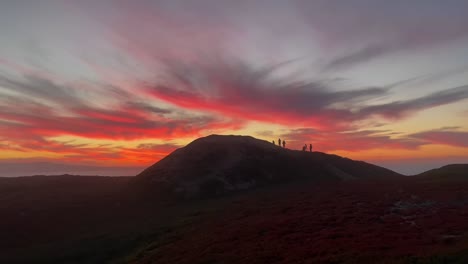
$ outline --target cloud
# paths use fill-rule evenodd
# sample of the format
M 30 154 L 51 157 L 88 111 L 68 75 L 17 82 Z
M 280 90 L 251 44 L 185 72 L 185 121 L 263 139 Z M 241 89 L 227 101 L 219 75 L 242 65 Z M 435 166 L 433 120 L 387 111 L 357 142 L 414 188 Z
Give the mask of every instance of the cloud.
M 275 137 L 275 132 L 271 130 L 265 130 L 261 131 L 257 131 L 255 134 L 262 137 L 272 138 Z
M 320 151 L 334 151 L 338 150 L 355 151 L 360 151 L 372 149 L 416 149 L 425 144 L 425 142 L 415 138 L 409 138 L 405 137 L 393 138 L 394 134 L 390 131 L 384 130 L 369 130 L 342 132 L 322 131 L 311 128 L 300 128 L 298 129 L 292 129 L 280 135 L 281 137 L 287 140 L 292 148 L 300 149 L 305 144 L 312 143 Z
M 431 76 L 412 77 L 400 82 L 379 87 L 351 85 L 353 80 L 327 75 L 378 58 L 401 52 L 414 52 L 456 42 L 468 37 L 466 2 L 452 1 L 443 4 L 432 0 L 424 2 L 352 0 L 338 4 L 332 1 L 241 1 L 234 3 L 213 0 L 187 1 L 158 0 L 154 1 L 83 1 L 76 5 L 84 7 L 83 14 L 73 12 L 81 22 L 84 14 L 88 21 L 60 28 L 76 38 L 89 39 L 88 46 L 81 42 L 65 47 L 63 43 L 46 31 L 40 32 L 46 40 L 52 39 L 58 43 L 45 67 L 50 72 L 42 72 L 24 65 L 13 57 L 0 58 L 0 66 L 5 70 L 0 77 L 0 141 L 0 148 L 25 152 L 33 150 L 63 154 L 67 159 L 128 160 L 143 162 L 160 158 L 178 146 L 170 144 L 143 145 L 133 148 L 111 145 L 92 146 L 71 142 L 57 142 L 50 139 L 57 136 L 70 135 L 94 139 L 129 140 L 155 138 L 165 140 L 181 137 L 189 138 L 219 131 L 236 131 L 251 121 L 282 125 L 288 128 L 306 127 L 306 129 L 291 129 L 280 135 L 300 148 L 305 141 L 317 143 L 324 150 L 358 150 L 380 148 L 414 149 L 431 142 L 459 143 L 464 134 L 459 131 L 426 131 L 411 136 L 397 135 L 392 131 L 375 130 L 382 122 L 404 119 L 420 111 L 447 104 L 460 102 L 468 97 L 467 86 L 443 87 L 437 92 L 399 101 L 389 101 L 393 87 L 411 84 L 432 83 L 458 71 L 437 73 Z M 309 67 L 316 60 L 325 61 L 323 68 L 328 74 Z M 278 131 L 261 131 L 259 135 L 272 138 Z M 77 64 L 53 72 L 53 67 L 62 67 L 70 62 Z M 78 77 L 71 82 L 67 71 Z M 100 82 L 85 80 L 83 75 L 91 79 L 98 78 Z M 38 40 L 39 47 L 49 47 Z M 68 56 L 56 55 L 63 52 L 62 47 Z M 75 4 L 62 7 L 75 8 Z
M 119 149 L 119 154 L 125 159 L 129 159 L 138 161 L 139 163 L 150 164 L 158 161 L 166 156 L 175 150 L 182 147 L 180 144 L 170 143 L 147 143 L 138 145 L 136 148 L 128 148 L 124 147 Z
M 7 90 L 19 94 L 21 96 L 37 102 L 45 101 L 49 103 L 59 103 L 65 105 L 81 105 L 82 101 L 76 92 L 76 90 L 66 88 L 66 87 L 58 85 L 46 79 L 32 75 L 25 75 L 23 80 L 14 79 L 3 75 L 0 78 L 0 90 Z
M 338 4 L 332 1 L 304 1 L 300 3 L 300 11 L 304 18 L 314 30 L 315 36 L 319 39 L 321 46 L 335 54 L 323 68 L 327 70 L 334 70 L 345 69 L 373 59 L 399 52 L 417 52 L 428 48 L 437 47 L 466 39 L 468 35 L 468 19 L 462 10 L 468 9 L 468 4 L 463 1 L 451 1 L 442 3 L 435 1 L 414 2 L 396 1 L 380 1 L 354 0 Z M 331 20 L 329 14 L 334 14 Z
M 341 80 L 302 80 L 286 75 L 277 74 L 287 63 L 268 64 L 264 66 L 253 65 L 237 58 L 216 56 L 212 57 L 202 57 L 188 61 L 166 61 L 164 78 L 157 78 L 151 82 L 141 82 L 132 91 L 111 85 L 80 83 L 63 83 L 49 80 L 39 76 L 11 77 L 0 76 L 2 84 L 0 103 L 0 138 L 14 144 L 2 144 L 0 148 L 21 151 L 41 151 L 61 154 L 68 160 L 86 160 L 90 158 L 103 161 L 124 160 L 145 163 L 162 158 L 176 147 L 172 145 L 144 145 L 134 148 L 81 145 L 75 142 L 69 143 L 50 141 L 52 137 L 67 135 L 98 139 L 119 139 L 128 140 L 154 138 L 163 139 L 195 137 L 215 131 L 236 131 L 252 120 L 283 125 L 291 127 L 306 126 L 307 130 L 292 130 L 280 136 L 288 140 L 288 145 L 300 147 L 305 142 L 312 142 L 325 151 L 342 150 L 355 151 L 384 147 L 400 149 L 414 149 L 429 142 L 421 136 L 395 138 L 395 134 L 390 131 L 369 130 L 355 132 L 363 122 L 373 122 L 373 117 L 380 116 L 389 119 L 402 119 L 415 112 L 468 98 L 468 86 L 460 86 L 412 99 L 370 106 L 371 101 L 388 95 L 388 87 L 376 87 L 350 88 Z
M 172 112 L 171 110 L 159 107 L 154 106 L 147 103 L 139 102 L 128 102 L 128 104 L 129 108 L 133 108 L 133 109 L 145 111 L 154 113 L 159 114 L 168 114 Z
M 446 145 L 458 147 L 468 147 L 468 132 L 464 131 L 460 131 L 458 127 L 447 127 L 439 129 L 419 132 L 407 135 L 386 130 L 367 130 L 342 132 L 322 131 L 312 128 L 306 128 L 290 129 L 278 136 L 287 141 L 290 148 L 299 149 L 305 144 L 311 143 L 321 151 L 335 151 L 339 150 L 352 151 L 360 151 L 373 149 L 416 150 L 425 145 L 436 144 Z
M 398 50 L 397 47 L 386 44 L 371 44 L 357 50 L 358 51 L 353 51 L 339 57 L 333 59 L 323 66 L 323 71 L 328 71 L 344 69 L 355 65 L 361 63 L 368 61 L 379 56 L 385 55 L 394 51 Z
M 230 128 L 235 128 L 241 125 L 239 122 L 233 124 L 228 120 L 212 117 L 188 117 L 181 119 L 162 119 L 156 120 L 120 111 L 121 110 L 81 109 L 76 112 L 79 116 L 40 115 L 16 112 L 10 112 L 7 110 L 0 110 L 0 118 L 17 122 L 0 128 L 3 136 L 13 138 L 27 134 L 31 134 L 43 137 L 47 137 L 65 135 L 73 135 L 91 138 L 110 139 L 128 139 L 155 138 L 166 138 L 196 136 L 203 130 L 211 129 Z
M 111 164 L 118 164 L 121 166 L 127 166 L 142 165 L 147 166 L 161 159 L 180 146 L 174 143 L 169 143 L 157 144 L 153 143 L 141 144 L 135 147 L 131 147 L 115 144 L 100 144 L 102 145 L 77 143 L 75 140 L 65 142 L 52 139 L 39 137 L 25 133 L 21 133 L 19 137 L 12 139 L 8 139 L 12 142 L 4 141 L 7 143 L 0 143 L 0 151 L 13 151 L 26 153 L 31 152 L 38 152 L 49 158 L 42 158 L 41 161 L 73 163 L 77 163 L 94 165 Z M 59 159 L 52 157 L 48 157 L 51 152 L 55 156 L 59 155 Z M 28 162 L 30 161 L 22 159 L 18 162 Z M 8 159 L 12 161 L 15 159 Z
M 158 144 L 148 143 L 144 143 L 146 144 L 141 144 L 137 146 L 137 149 L 154 150 L 158 150 L 171 151 L 177 148 L 183 147 L 182 146 L 177 144 L 171 143 Z
M 170 143 L 158 145 L 141 145 L 134 148 L 113 144 L 90 145 L 75 141 L 63 142 L 52 139 L 58 136 L 74 136 L 91 139 L 121 140 L 150 139 L 169 140 L 175 138 L 192 138 L 219 131 L 238 129 L 244 125 L 244 121 L 208 114 L 189 113 L 180 108 L 176 110 L 158 106 L 157 102 L 147 99 L 136 90 L 132 93 L 113 86 L 102 86 L 93 87 L 85 93 L 78 93 L 76 84 L 62 84 L 38 77 L 13 78 L 1 76 L 2 83 L 0 91 L 0 151 L 16 153 L 19 157 L 33 153 L 40 153 L 45 156 L 60 157 L 61 162 L 90 163 L 133 165 L 148 165 L 162 158 L 178 146 Z
M 386 104 L 364 107 L 358 112 L 361 116 L 379 115 L 389 119 L 401 119 L 415 112 L 443 105 L 461 101 L 468 98 L 468 85 L 465 85 L 440 91 L 414 99 L 403 101 L 397 101 Z
M 459 2 L 441 5 L 435 2 L 427 4 L 358 0 L 338 4 L 328 1 L 291 1 L 286 4 L 280 1 L 271 1 L 266 4 L 260 1 L 242 1 L 236 5 L 209 0 L 198 1 L 194 3 L 162 1 L 135 1 L 115 4 L 113 10 L 84 5 L 85 9 L 94 14 L 104 13 L 101 20 L 109 29 L 111 41 L 128 59 L 138 62 L 139 69 L 147 73 L 138 86 L 145 87 L 149 95 L 180 108 L 218 114 L 236 119 L 252 120 L 285 125 L 309 126 L 324 129 L 348 130 L 357 122 L 379 116 L 392 120 L 405 118 L 413 113 L 447 103 L 457 102 L 456 99 L 443 99 L 447 94 L 422 95 L 419 99 L 391 102 L 387 104 L 371 105 L 372 101 L 388 95 L 390 87 L 344 87 L 340 81 L 284 77 L 294 63 L 281 63 L 282 56 L 261 64 L 250 52 L 249 45 L 262 46 L 254 52 L 260 54 L 262 50 L 273 51 L 269 47 L 280 41 L 276 34 L 271 35 L 266 32 L 280 30 L 292 42 L 306 46 L 314 46 L 313 40 L 320 42 L 326 56 L 331 56 L 327 69 L 334 70 L 349 67 L 361 62 L 402 50 L 417 49 L 452 42 L 468 36 L 466 16 L 459 10 L 467 4 Z M 280 49 L 290 49 L 288 45 L 282 45 Z M 329 13 L 337 14 L 331 20 Z M 291 31 L 298 35 L 285 34 Z
M 224 59 L 218 58 L 205 58 L 198 61 L 181 65 L 181 62 L 167 64 L 164 80 L 153 84 L 145 84 L 147 93 L 157 99 L 168 102 L 179 107 L 217 113 L 236 118 L 261 121 L 281 124 L 304 123 L 319 127 L 340 127 L 355 119 L 352 112 L 344 108 L 345 105 L 356 105 L 364 102 L 368 99 L 374 99 L 386 94 L 386 88 L 371 87 L 358 89 L 339 90 L 334 87 L 333 81 L 303 81 L 286 78 L 278 78 L 274 74 L 282 65 L 270 65 L 262 67 L 256 67 L 235 59 Z
M 427 74 L 423 74 L 418 76 L 412 77 L 397 81 L 385 86 L 389 89 L 392 89 L 396 87 L 410 87 L 414 85 L 418 85 L 418 86 L 436 83 L 453 76 L 464 74 L 468 71 L 468 66 L 464 66 L 460 67 L 456 67 Z
M 355 123 L 378 116 L 391 120 L 402 119 L 416 112 L 442 105 L 458 102 L 468 98 L 468 86 L 461 86 L 436 92 L 413 99 L 372 105 L 371 101 L 388 95 L 388 87 L 368 87 L 342 90 L 340 86 L 344 82 L 328 81 L 303 81 L 288 77 L 278 77 L 275 73 L 280 70 L 282 65 L 273 65 L 261 67 L 256 67 L 235 59 L 222 59 L 218 57 L 214 59 L 205 59 L 175 67 L 173 63 L 167 65 L 164 81 L 146 84 L 146 91 L 153 97 L 183 108 L 217 113 L 235 118 L 260 121 L 285 125 L 302 125 L 324 129 L 330 129 L 349 130 Z
M 450 1 L 443 4 L 436 1 L 418 2 L 353 0 L 340 3 L 329 1 L 312 1 L 294 0 L 285 2 L 279 1 L 241 1 L 235 4 L 210 0 L 193 2 L 153 1 L 138 1 L 112 3 L 112 10 L 105 5 L 80 4 L 88 15 L 98 16 L 100 21 L 107 27 L 112 43 L 131 57 L 152 70 L 162 59 L 192 59 L 200 53 L 220 53 L 237 55 L 247 59 L 254 56 L 245 55 L 248 51 L 255 50 L 255 55 L 263 54 L 270 58 L 272 53 L 281 60 L 291 59 L 282 55 L 297 52 L 298 56 L 308 56 L 313 48 L 320 48 L 319 54 L 323 54 L 322 60 L 327 61 L 323 66 L 325 70 L 341 70 L 380 57 L 403 51 L 415 52 L 425 48 L 436 47 L 468 38 L 468 19 L 463 11 L 468 8 L 468 4 L 462 1 Z
M 409 137 L 419 139 L 430 142 L 433 144 L 437 144 L 448 145 L 458 147 L 468 147 L 468 131 L 460 131 L 453 128 L 443 128 L 411 134 Z

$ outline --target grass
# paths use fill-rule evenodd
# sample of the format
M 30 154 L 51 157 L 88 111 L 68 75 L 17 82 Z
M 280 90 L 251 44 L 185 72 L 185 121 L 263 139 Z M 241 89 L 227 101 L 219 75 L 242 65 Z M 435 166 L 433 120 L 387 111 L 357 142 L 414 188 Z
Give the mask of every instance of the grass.
M 467 215 L 468 203 L 453 203 L 468 198 L 468 185 L 464 183 L 435 185 L 411 179 L 401 181 L 389 182 L 353 181 L 335 184 L 292 183 L 288 185 L 273 186 L 219 198 L 175 203 L 157 203 L 148 196 L 138 198 L 123 196 L 121 192 L 103 192 L 97 188 L 69 197 L 63 189 L 55 194 L 42 189 L 39 195 L 30 195 L 23 201 L 19 192 L 15 191 L 15 196 L 4 192 L 0 194 L 0 232 L 2 236 L 0 251 L 0 263 L 242 263 L 298 263 L 310 261 L 317 263 L 468 263 Z M 409 202 L 418 204 L 433 200 L 430 206 L 421 206 L 392 210 L 395 205 Z M 449 242 L 442 238 L 449 235 L 453 237 Z M 27 212 L 26 217 L 17 212 Z

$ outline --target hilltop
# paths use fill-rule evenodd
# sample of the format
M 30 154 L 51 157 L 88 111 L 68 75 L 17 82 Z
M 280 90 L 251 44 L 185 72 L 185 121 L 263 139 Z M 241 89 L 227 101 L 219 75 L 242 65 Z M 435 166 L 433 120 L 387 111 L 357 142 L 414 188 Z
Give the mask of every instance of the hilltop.
M 417 175 L 416 177 L 429 180 L 452 181 L 464 181 L 468 180 L 468 164 L 449 164 L 451 165 L 446 165 L 439 168 L 433 169 L 422 173 Z

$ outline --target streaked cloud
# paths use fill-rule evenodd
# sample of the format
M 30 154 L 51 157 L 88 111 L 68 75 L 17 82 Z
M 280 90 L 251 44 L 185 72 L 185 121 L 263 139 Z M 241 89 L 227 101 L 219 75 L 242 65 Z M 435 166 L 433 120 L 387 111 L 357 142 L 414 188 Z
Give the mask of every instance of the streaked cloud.
M 417 98 L 404 101 L 397 101 L 386 104 L 365 107 L 359 111 L 364 115 L 371 115 L 376 114 L 391 119 L 400 119 L 413 113 L 418 111 L 452 103 L 462 101 L 468 98 L 468 85 L 458 87 L 450 88 L 424 96 Z
M 219 60 L 219 56 L 217 60 L 204 60 L 179 67 L 167 67 L 165 82 L 148 86 L 147 92 L 156 98 L 184 108 L 215 112 L 240 118 L 290 125 L 304 124 L 324 128 L 342 129 L 352 127 L 353 122 L 377 116 L 389 119 L 401 119 L 420 111 L 447 104 L 458 102 L 468 98 L 468 86 L 449 88 L 413 99 L 372 105 L 372 100 L 389 95 L 389 89 L 385 87 L 371 87 L 339 89 L 343 87 L 343 82 L 328 81 L 324 80 L 310 81 L 275 77 L 274 72 L 281 69 L 278 65 L 265 66 L 257 68 L 241 61 Z
M 424 131 L 419 133 L 411 134 L 410 137 L 427 141 L 433 144 L 451 145 L 457 147 L 468 147 L 468 131 L 461 131 L 454 128 L 440 128 L 442 129 L 437 129 L 429 131 Z

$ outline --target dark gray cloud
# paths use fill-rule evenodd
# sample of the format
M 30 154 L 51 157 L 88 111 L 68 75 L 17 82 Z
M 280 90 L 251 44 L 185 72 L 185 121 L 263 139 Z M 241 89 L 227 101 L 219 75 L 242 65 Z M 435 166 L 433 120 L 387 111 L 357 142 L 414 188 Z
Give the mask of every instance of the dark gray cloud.
M 166 77 L 163 82 L 148 86 L 147 91 L 155 97 L 184 108 L 201 110 L 219 113 L 240 118 L 287 124 L 307 123 L 311 126 L 335 129 L 349 129 L 353 123 L 379 116 L 389 119 L 402 119 L 413 113 L 442 105 L 458 102 L 468 98 L 468 86 L 462 86 L 443 90 L 426 95 L 417 98 L 381 104 L 371 104 L 372 100 L 389 96 L 389 87 L 383 87 L 343 88 L 343 81 L 305 81 L 287 77 L 276 77 L 275 72 L 281 69 L 281 64 L 262 67 L 256 67 L 235 59 L 222 59 L 218 58 L 175 67 L 171 64 L 167 65 Z
M 149 104 L 150 103 L 138 102 L 128 102 L 128 106 L 133 109 L 141 110 L 157 114 L 167 114 L 172 113 L 172 110 L 164 108 L 154 106 Z
M 181 66 L 179 61 L 176 68 L 173 63 L 167 65 L 165 82 L 147 85 L 148 93 L 160 99 L 184 108 L 195 109 L 214 112 L 245 119 L 267 121 L 280 123 L 297 122 L 301 120 L 317 123 L 326 119 L 337 124 L 357 119 L 347 107 L 363 104 L 368 100 L 387 95 L 387 88 L 367 87 L 356 89 L 337 89 L 341 82 L 336 82 L 332 80 L 324 81 L 305 81 L 275 77 L 274 73 L 281 68 L 282 64 L 260 67 L 256 67 L 236 59 L 223 59 L 218 57 L 210 60 L 205 59 Z
M 238 1 L 234 4 L 228 1 L 203 0 L 194 2 L 190 1 L 169 1 L 165 0 L 151 1 L 138 0 L 129 2 L 85 3 L 80 4 L 91 16 L 99 16 L 100 20 L 118 37 L 117 45 L 139 61 L 153 61 L 157 58 L 182 59 L 200 52 L 210 53 L 214 51 L 234 54 L 247 60 L 250 54 L 243 54 L 244 48 L 259 47 L 255 53 L 269 53 L 279 57 L 290 52 L 299 52 L 298 56 L 308 56 L 311 51 L 326 55 L 320 59 L 329 60 L 324 69 L 343 69 L 376 58 L 402 51 L 417 52 L 426 48 L 436 47 L 466 39 L 468 35 L 466 11 L 468 7 L 467 1 L 438 1 L 434 0 L 418 1 L 352 0 L 340 2 L 321 0 L 312 1 L 300 0 L 282 1 L 278 0 L 264 1 Z
M 391 103 L 372 106 L 364 107 L 359 111 L 359 115 L 365 116 L 374 115 L 380 115 L 387 118 L 394 119 L 399 119 L 418 111 L 438 106 L 461 101 L 468 98 L 468 85 L 467 85 L 439 91 L 422 97 L 404 101 L 396 101 Z
M 428 48 L 437 47 L 468 38 L 468 17 L 464 14 L 468 7 L 468 3 L 464 1 L 446 1 L 442 3 L 438 1 L 385 1 L 355 0 L 337 3 L 333 1 L 301 1 L 300 10 L 305 19 L 316 32 L 323 46 L 339 51 L 323 68 L 327 70 L 335 70 L 347 68 L 380 57 L 399 52 L 418 52 Z
M 24 76 L 23 80 L 16 78 L 9 77 L 4 75 L 0 75 L 0 93 L 2 90 L 20 94 L 20 97 L 24 97 L 33 102 L 38 102 L 59 103 L 65 105 L 82 105 L 83 101 L 79 94 L 75 90 L 57 84 L 47 79 L 31 75 Z M 22 100 L 19 98 L 15 100 Z
M 325 65 L 323 66 L 323 70 L 326 71 L 338 70 L 347 68 L 353 66 L 357 64 L 362 63 L 380 56 L 382 56 L 397 50 L 399 49 L 397 47 L 386 44 L 373 44 L 362 48 L 356 51 L 349 52 L 342 56 L 333 59 Z

